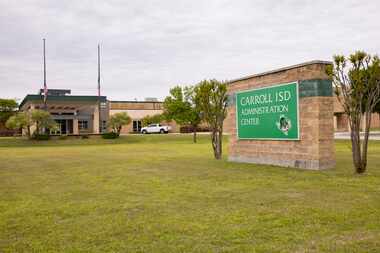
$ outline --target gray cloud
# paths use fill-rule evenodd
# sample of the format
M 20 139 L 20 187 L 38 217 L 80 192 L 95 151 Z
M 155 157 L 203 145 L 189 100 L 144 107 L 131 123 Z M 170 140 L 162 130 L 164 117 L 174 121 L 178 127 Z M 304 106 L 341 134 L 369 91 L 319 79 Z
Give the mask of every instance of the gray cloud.
M 0 0 L 0 75 L 1 97 L 12 97 L 21 98 L 28 93 L 35 93 L 42 85 L 42 38 L 47 37 L 47 53 L 48 87 L 53 88 L 71 88 L 75 94 L 96 94 L 96 48 L 99 41 L 102 46 L 102 92 L 111 99 L 125 100 L 155 96 L 161 98 L 166 96 L 170 87 L 177 84 L 194 84 L 205 78 L 231 79 L 288 65 L 316 59 L 330 60 L 332 55 L 338 53 L 348 54 L 359 48 L 374 54 L 379 52 L 379 27 L 377 11 L 380 6 L 379 1 L 303 1 L 299 0 L 269 1 L 222 1 L 218 0 L 200 1 L 82 1 L 12 1 Z

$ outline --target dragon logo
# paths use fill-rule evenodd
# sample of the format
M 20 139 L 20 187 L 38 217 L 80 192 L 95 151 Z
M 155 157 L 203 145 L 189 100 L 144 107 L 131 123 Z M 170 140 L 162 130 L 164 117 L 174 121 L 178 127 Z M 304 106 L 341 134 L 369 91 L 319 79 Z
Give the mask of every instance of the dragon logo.
M 277 128 L 287 136 L 289 131 L 291 128 L 291 120 L 289 119 L 284 115 L 280 115 L 279 120 L 276 124 Z

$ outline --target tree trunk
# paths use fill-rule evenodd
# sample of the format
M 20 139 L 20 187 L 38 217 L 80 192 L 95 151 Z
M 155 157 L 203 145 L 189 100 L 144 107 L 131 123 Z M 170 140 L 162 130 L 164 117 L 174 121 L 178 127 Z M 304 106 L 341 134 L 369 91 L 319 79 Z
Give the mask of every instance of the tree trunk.
M 214 155 L 215 158 L 218 159 L 216 153 L 216 141 L 217 135 L 216 137 L 216 132 L 213 128 L 212 130 L 212 134 L 211 136 L 212 140 L 212 144 Z
M 218 143 L 217 148 L 218 158 L 216 159 L 221 159 L 222 157 L 222 144 L 223 138 L 222 131 L 218 131 Z
M 196 126 L 193 126 L 193 143 L 197 143 L 197 133 Z
M 39 124 L 40 123 L 36 122 L 36 130 L 35 130 L 37 134 L 40 134 L 39 129 Z
M 361 159 L 360 140 L 360 136 L 358 136 L 358 133 L 356 133 L 352 130 L 351 134 L 352 150 L 353 161 L 355 169 L 357 173 L 361 173 L 362 170 L 361 165 Z
M 214 154 L 215 159 L 220 160 L 222 157 L 222 133 L 221 131 L 213 130 L 212 133 L 212 143 Z
M 360 117 L 357 119 L 352 119 L 351 126 L 351 135 L 352 151 L 353 161 L 356 173 L 360 174 L 364 172 L 366 168 L 363 168 L 362 159 L 361 145 L 360 134 L 360 123 L 361 119 Z
M 31 132 L 29 124 L 27 127 L 27 136 L 29 140 L 31 137 Z
M 365 114 L 365 127 L 364 138 L 362 144 L 362 156 L 361 154 L 362 162 L 361 160 L 362 167 L 361 165 L 362 169 L 360 172 L 357 173 L 363 173 L 366 171 L 367 159 L 368 143 L 370 130 L 371 122 L 371 111 L 368 110 Z

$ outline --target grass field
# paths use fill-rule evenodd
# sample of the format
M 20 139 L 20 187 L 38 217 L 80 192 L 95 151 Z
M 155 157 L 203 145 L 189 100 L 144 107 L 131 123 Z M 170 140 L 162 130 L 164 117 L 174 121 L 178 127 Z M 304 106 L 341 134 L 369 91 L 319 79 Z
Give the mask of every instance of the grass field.
M 8 138 L 0 139 L 0 252 L 259 252 L 380 252 L 380 142 L 370 142 L 368 174 L 357 176 L 352 170 L 349 143 L 343 140 L 336 143 L 337 165 L 336 169 L 325 171 L 309 171 L 248 164 L 231 163 L 213 160 L 208 136 L 201 136 L 198 144 L 191 144 L 191 136 L 165 135 L 125 136 L 118 140 L 89 139 L 85 140 L 60 140 L 36 143 Z

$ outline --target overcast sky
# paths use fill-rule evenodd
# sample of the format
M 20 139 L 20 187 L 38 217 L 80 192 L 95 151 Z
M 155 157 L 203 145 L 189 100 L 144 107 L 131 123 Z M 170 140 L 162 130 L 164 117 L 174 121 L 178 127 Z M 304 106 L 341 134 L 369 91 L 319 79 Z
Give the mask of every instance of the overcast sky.
M 0 0 L 0 97 L 5 97 L 22 99 L 26 94 L 36 93 L 43 83 L 42 37 L 47 39 L 47 88 L 70 88 L 73 94 L 95 95 L 97 84 L 97 44 L 101 43 L 102 57 L 102 94 L 113 100 L 129 100 L 150 97 L 164 98 L 168 93 L 169 88 L 175 85 L 194 84 L 203 79 L 214 78 L 222 80 L 231 79 L 312 60 L 331 60 L 332 55 L 339 53 L 348 54 L 358 49 L 373 53 L 380 53 L 380 0 L 355 1 L 307 0 L 284 1 L 278 0 L 233 0 L 229 1 L 197 0 L 183 1 L 179 0 L 77 1 L 42 1 Z

